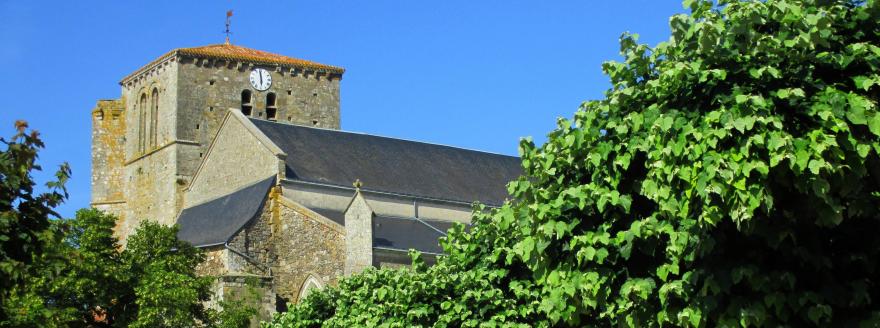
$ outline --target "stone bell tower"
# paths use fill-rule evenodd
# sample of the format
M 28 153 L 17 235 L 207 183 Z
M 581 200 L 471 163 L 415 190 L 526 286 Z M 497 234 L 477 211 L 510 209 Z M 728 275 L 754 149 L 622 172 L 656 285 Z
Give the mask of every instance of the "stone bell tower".
M 239 108 L 245 115 L 260 119 L 334 129 L 340 128 L 339 84 L 345 69 L 229 44 L 219 44 L 200 47 L 174 49 L 121 79 L 122 95 L 119 100 L 101 100 L 93 111 L 92 168 L 92 206 L 117 215 L 121 220 L 116 228 L 123 239 L 143 220 L 151 220 L 164 224 L 173 224 L 182 204 L 182 195 L 216 134 L 224 114 L 228 108 Z M 248 158 L 241 158 L 241 169 L 247 170 Z

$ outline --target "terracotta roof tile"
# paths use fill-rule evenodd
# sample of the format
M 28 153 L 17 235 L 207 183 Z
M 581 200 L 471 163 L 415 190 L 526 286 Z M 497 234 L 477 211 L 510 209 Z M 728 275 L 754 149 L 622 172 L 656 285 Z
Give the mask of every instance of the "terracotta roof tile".
M 255 62 L 263 62 L 275 64 L 290 65 L 298 67 L 302 67 L 329 71 L 336 73 L 341 73 L 345 70 L 340 67 L 322 64 L 315 62 L 281 55 L 259 50 L 228 44 L 218 44 L 206 46 L 178 49 L 180 53 L 198 56 Z
M 290 66 L 332 73 L 340 74 L 344 73 L 344 68 L 286 56 L 236 45 L 226 44 L 215 44 L 206 46 L 175 49 L 167 53 L 122 79 L 123 82 L 169 57 L 179 54 L 187 56 L 206 58 L 213 58 L 256 63 Z

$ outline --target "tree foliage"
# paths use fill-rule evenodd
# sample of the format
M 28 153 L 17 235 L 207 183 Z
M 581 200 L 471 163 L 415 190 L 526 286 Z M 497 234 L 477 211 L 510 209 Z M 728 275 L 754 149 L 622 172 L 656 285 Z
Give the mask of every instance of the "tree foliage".
M 203 305 L 211 297 L 210 288 L 214 278 L 207 276 L 197 276 L 194 269 L 205 259 L 201 251 L 188 243 L 177 239 L 177 227 L 168 227 L 145 220 L 135 234 L 129 237 L 127 246 L 122 255 L 129 273 L 135 278 L 126 285 L 133 289 L 133 306 L 138 310 L 132 312 L 135 316 L 127 326 L 132 327 L 195 327 L 211 318 Z
M 222 311 L 205 308 L 205 303 L 210 297 L 214 277 L 196 275 L 195 269 L 205 259 L 200 250 L 177 238 L 177 227 L 167 227 L 145 220 L 129 238 L 124 250 L 113 233 L 117 218 L 94 209 L 79 210 L 74 219 L 60 219 L 53 209 L 68 197 L 64 185 L 71 173 L 66 164 L 56 174 L 56 180 L 47 184 L 48 191 L 36 195 L 31 172 L 41 169 L 36 163 L 38 150 L 44 146 L 35 130 L 28 132 L 25 122 L 16 122 L 17 133 L 9 140 L 0 139 L 8 147 L 0 153 L 0 327 L 214 327 L 221 328 L 246 327 L 256 312 L 250 303 L 230 301 L 220 303 Z
M 5 307 L 12 289 L 22 283 L 34 270 L 33 261 L 44 254 L 46 246 L 54 236 L 50 228 L 50 218 L 57 218 L 58 214 L 53 209 L 67 198 L 67 192 L 64 186 L 71 172 L 66 164 L 62 165 L 55 175 L 57 179 L 46 184 L 47 191 L 35 194 L 36 183 L 31 175 L 33 171 L 42 169 L 36 163 L 38 150 L 45 147 L 36 131 L 28 131 L 26 122 L 18 121 L 15 125 L 17 132 L 8 140 L 0 137 L 0 142 L 7 148 L 0 151 L 0 323 L 10 316 Z
M 117 250 L 116 238 L 111 235 L 115 220 L 111 217 L 94 210 L 82 210 L 77 212 L 76 218 L 71 220 L 56 220 L 51 223 L 54 234 L 52 242 L 45 246 L 49 249 L 35 260 L 36 271 L 27 277 L 24 284 L 15 288 L 7 308 L 16 313 L 8 321 L 2 322 L 2 326 L 23 327 L 33 326 L 37 324 L 46 327 L 87 327 L 99 324 L 95 319 L 103 312 L 110 311 L 115 312 L 114 306 L 118 294 L 125 289 L 124 281 L 127 277 Z
M 37 269 L 23 284 L 14 289 L 7 308 L 18 313 L 0 326 L 29 327 L 36 324 L 47 327 L 187 327 L 211 326 L 215 324 L 213 312 L 203 306 L 210 297 L 210 288 L 213 278 L 196 276 L 195 269 L 204 257 L 199 250 L 176 238 L 177 229 L 146 221 L 129 238 L 124 251 L 112 231 L 117 218 L 94 209 L 85 209 L 77 212 L 75 219 L 53 221 L 62 238 L 34 262 Z
M 691 13 L 670 18 L 671 38 L 653 47 L 638 43 L 637 35 L 625 34 L 621 39 L 622 62 L 606 62 L 602 67 L 613 85 L 602 100 L 584 102 L 571 120 L 562 119 L 541 147 L 526 139 L 520 144 L 524 177 L 508 185 L 513 201 L 493 210 L 477 209 L 470 232 L 455 227 L 443 245 L 448 254 L 430 269 L 417 264 L 411 271 L 372 270 L 342 281 L 338 287 L 315 293 L 267 327 L 360 326 L 633 326 L 877 326 L 880 322 L 879 239 L 874 236 L 880 229 L 880 61 L 880 6 L 877 1 L 808 0 L 721 1 L 686 0 Z

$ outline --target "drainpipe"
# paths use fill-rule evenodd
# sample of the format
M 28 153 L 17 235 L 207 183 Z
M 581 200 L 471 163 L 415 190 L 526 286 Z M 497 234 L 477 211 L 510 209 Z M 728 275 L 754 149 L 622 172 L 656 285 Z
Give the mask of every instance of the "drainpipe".
M 260 263 L 255 259 L 233 248 L 229 245 L 229 241 L 228 240 L 224 243 L 224 247 L 234 253 L 244 258 L 249 262 L 254 265 L 266 271 L 271 278 L 272 275 L 271 268 L 265 266 L 261 263 Z
M 419 209 L 418 204 L 416 199 L 413 199 L 414 216 L 415 218 L 419 218 Z

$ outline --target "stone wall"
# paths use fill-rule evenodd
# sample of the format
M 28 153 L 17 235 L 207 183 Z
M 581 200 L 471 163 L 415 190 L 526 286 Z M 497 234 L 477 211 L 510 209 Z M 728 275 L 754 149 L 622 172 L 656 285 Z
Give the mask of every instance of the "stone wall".
M 188 180 L 178 175 L 178 152 L 181 147 L 191 146 L 192 141 L 178 140 L 174 127 L 176 123 L 177 71 L 177 63 L 173 58 L 152 64 L 141 73 L 123 83 L 122 94 L 126 102 L 125 119 L 126 123 L 124 181 L 125 221 L 120 222 L 119 233 L 123 240 L 144 220 L 150 220 L 167 225 L 173 224 L 181 205 L 182 188 Z M 158 107 L 156 111 L 152 110 L 153 99 Z M 141 103 L 140 98 L 146 96 L 146 102 Z M 155 138 L 151 138 L 151 131 L 155 131 Z M 157 91 L 157 97 L 153 97 L 153 90 Z
M 129 162 L 142 155 L 179 139 L 175 128 L 177 119 L 178 73 L 178 65 L 176 59 L 170 58 L 154 65 L 137 76 L 122 83 L 122 96 L 126 100 L 126 122 L 129 123 L 126 130 L 126 144 L 125 148 L 126 160 Z M 157 135 L 156 142 L 151 143 L 148 139 L 143 150 L 140 146 L 140 131 L 143 126 L 145 138 L 149 139 L 149 133 L 151 129 L 152 101 L 153 90 L 158 91 L 158 111 L 156 131 Z M 146 98 L 144 109 L 140 101 L 142 97 Z M 141 117 L 145 118 L 141 124 Z
M 331 188 L 329 187 L 299 183 L 289 180 L 283 180 L 281 184 L 283 188 L 283 194 L 288 198 L 307 208 L 326 209 L 330 209 L 341 212 L 345 211 L 355 193 L 353 189 Z
M 196 273 L 201 276 L 220 276 L 225 274 L 228 272 L 227 267 L 227 260 L 228 256 L 226 248 L 222 245 L 214 246 L 202 248 L 203 251 L 206 257 L 205 261 L 199 264 L 196 269 Z
M 124 98 L 114 100 L 99 100 L 96 107 L 92 111 L 92 129 L 91 158 L 92 162 L 91 189 L 91 206 L 117 216 L 120 221 L 124 220 L 125 201 L 124 188 L 124 172 L 123 168 L 125 160 L 124 153 L 126 127 L 124 114 L 125 104 Z
M 279 202 L 277 221 L 273 224 L 274 236 L 275 259 L 273 263 L 273 276 L 275 284 L 275 290 L 279 297 L 291 303 L 297 302 L 303 286 L 310 277 L 314 278 L 323 286 L 335 284 L 344 271 L 345 253 L 345 240 L 343 227 L 281 196 Z
M 125 185 L 126 203 L 127 208 L 125 226 L 123 230 L 123 238 L 134 231 L 141 221 L 149 220 L 166 225 L 173 225 L 178 212 L 179 204 L 178 194 L 181 186 L 178 182 L 177 177 L 173 168 L 177 153 L 175 145 L 169 145 L 127 164 L 125 168 L 126 181 Z
M 128 99 L 123 105 L 122 129 L 125 133 L 117 138 L 123 163 L 118 183 L 106 182 L 114 174 L 110 168 L 105 166 L 113 160 L 103 148 L 114 146 L 101 136 L 94 144 L 99 150 L 93 177 L 95 206 L 126 218 L 120 225 L 120 237 L 124 240 L 128 233 L 143 220 L 151 220 L 170 225 L 183 205 L 183 191 L 189 184 L 219 129 L 228 108 L 239 108 L 241 104 L 241 92 L 247 89 L 252 92 L 253 116 L 260 118 L 266 118 L 266 96 L 272 91 L 276 98 L 276 120 L 328 128 L 339 128 L 339 83 L 342 75 L 323 73 L 295 68 L 245 63 L 216 59 L 199 59 L 178 55 L 163 58 L 148 64 L 122 81 L 122 99 Z M 267 91 L 250 90 L 248 75 L 256 67 L 265 68 L 273 75 L 273 86 Z M 111 184 L 121 191 L 112 196 Z M 119 200 L 107 200 L 120 194 Z M 159 110 L 153 110 L 154 99 Z
M 347 276 L 362 271 L 373 264 L 373 241 L 372 228 L 373 212 L 360 192 L 354 196 L 353 200 L 345 213 L 345 228 L 346 234 L 345 245 L 346 249 L 345 268 L 345 275 Z
M 257 319 L 251 322 L 251 327 L 258 328 L 260 321 L 268 321 L 276 310 L 276 295 L 274 291 L 274 281 L 269 272 L 272 258 L 271 229 L 270 224 L 274 210 L 272 203 L 267 202 L 260 211 L 260 216 L 250 222 L 231 238 L 228 244 L 204 248 L 206 259 L 195 270 L 200 275 L 210 275 L 218 278 L 213 287 L 214 295 L 206 306 L 219 309 L 219 301 L 243 300 L 247 306 L 255 306 L 258 311 Z
M 220 127 L 227 108 L 240 108 L 242 91 L 250 89 L 252 97 L 253 117 L 266 119 L 266 99 L 269 92 L 275 93 L 277 112 L 275 120 L 313 126 L 338 129 L 340 125 L 339 92 L 340 75 L 317 74 L 314 71 L 267 65 L 257 65 L 220 59 L 202 59 L 182 57 L 179 60 L 178 100 L 176 104 L 178 111 L 177 129 L 179 138 L 197 142 L 200 146 L 193 152 L 204 153 Z M 254 68 L 265 68 L 272 76 L 272 84 L 269 90 L 261 91 L 253 89 L 249 82 L 249 75 Z M 192 175 L 199 163 L 181 163 L 181 175 Z
M 216 137 L 208 154 L 190 185 L 185 197 L 186 208 L 235 191 L 283 171 L 283 160 L 278 157 L 279 150 L 267 138 L 259 138 L 255 133 L 261 134 L 253 124 L 236 111 L 228 111 L 229 118 L 225 120 L 224 127 Z
M 273 209 L 276 205 L 274 200 L 268 198 L 259 212 L 259 216 L 251 221 L 230 239 L 229 244 L 229 254 L 227 268 L 229 272 L 238 273 L 247 273 L 264 276 L 269 276 L 273 258 L 272 256 L 273 250 L 271 225 L 273 214 Z
M 417 214 L 418 218 L 469 223 L 472 215 L 472 206 L 466 203 L 431 200 L 409 196 L 381 194 L 363 190 L 362 194 L 376 215 L 407 217 L 413 217 Z M 342 187 L 335 186 L 331 187 L 299 182 L 294 180 L 283 180 L 281 184 L 284 189 L 285 196 L 301 204 L 310 208 L 330 209 L 344 211 L 350 203 L 355 192 L 354 188 Z
M 207 307 L 219 309 L 218 301 L 242 301 L 248 306 L 254 306 L 258 312 L 256 318 L 252 319 L 249 327 L 254 328 L 260 328 L 260 321 L 268 321 L 272 319 L 272 314 L 276 312 L 276 295 L 273 290 L 271 278 L 251 275 L 240 275 L 230 274 L 219 277 L 214 286 L 214 298 L 206 304 Z

